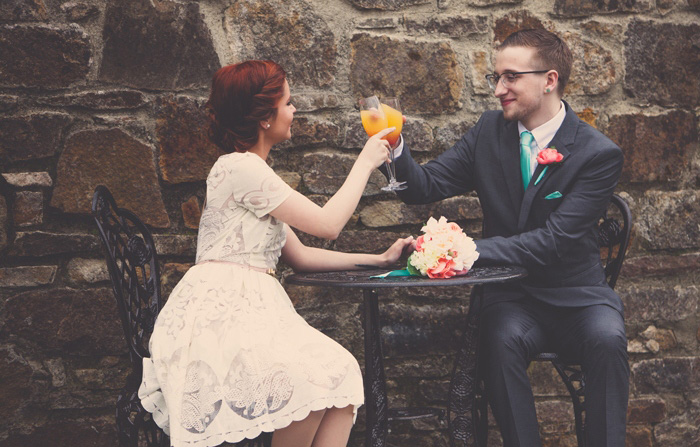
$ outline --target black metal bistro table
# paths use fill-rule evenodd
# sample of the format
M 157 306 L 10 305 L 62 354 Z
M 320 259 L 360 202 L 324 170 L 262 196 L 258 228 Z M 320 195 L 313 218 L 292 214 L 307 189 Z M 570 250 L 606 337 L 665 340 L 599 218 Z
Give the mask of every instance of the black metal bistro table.
M 480 297 L 481 288 L 484 284 L 509 282 L 523 278 L 528 275 L 524 268 L 512 266 L 484 267 L 471 269 L 467 275 L 445 279 L 434 279 L 410 276 L 370 279 L 371 276 L 386 273 L 388 269 L 373 269 L 316 273 L 293 274 L 285 279 L 288 284 L 362 289 L 364 301 L 365 384 L 366 426 L 366 447 L 385 447 L 388 431 L 389 420 L 407 420 L 444 414 L 442 410 L 433 408 L 389 408 L 387 397 L 380 332 L 378 297 L 377 289 L 385 288 L 467 286 L 476 286 L 475 296 Z M 469 434 L 473 434 L 471 420 L 462 412 L 473 410 L 472 402 L 464 402 L 472 396 L 465 389 L 465 382 L 474 381 L 475 365 L 468 364 L 463 360 L 473 358 L 468 351 L 475 355 L 476 340 L 470 343 L 463 343 L 456 357 L 448 399 L 448 424 L 451 446 L 458 441 L 468 442 Z M 475 306 L 473 301 L 467 319 L 474 323 L 478 317 L 472 310 Z

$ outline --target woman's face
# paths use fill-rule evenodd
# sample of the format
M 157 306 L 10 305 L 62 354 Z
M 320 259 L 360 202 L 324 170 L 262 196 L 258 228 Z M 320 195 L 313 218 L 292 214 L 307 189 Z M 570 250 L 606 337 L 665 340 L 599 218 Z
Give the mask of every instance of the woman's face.
M 284 90 L 283 95 L 277 105 L 277 110 L 275 116 L 269 120 L 270 127 L 266 131 L 266 138 L 274 144 L 287 140 L 291 138 L 291 125 L 296 109 L 290 100 L 290 90 L 288 82 L 285 79 L 284 86 Z

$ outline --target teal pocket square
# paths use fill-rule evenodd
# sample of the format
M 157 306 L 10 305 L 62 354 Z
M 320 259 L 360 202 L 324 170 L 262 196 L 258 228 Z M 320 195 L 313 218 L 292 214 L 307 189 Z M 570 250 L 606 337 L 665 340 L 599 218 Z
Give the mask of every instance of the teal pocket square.
M 556 199 L 562 197 L 562 194 L 558 191 L 554 191 L 556 192 L 553 192 L 544 197 L 545 201 L 546 200 Z

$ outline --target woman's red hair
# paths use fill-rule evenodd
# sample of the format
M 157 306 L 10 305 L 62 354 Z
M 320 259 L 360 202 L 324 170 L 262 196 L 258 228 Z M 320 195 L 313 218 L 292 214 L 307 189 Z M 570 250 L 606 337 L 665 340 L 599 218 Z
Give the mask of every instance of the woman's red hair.
M 225 152 L 245 152 L 257 143 L 259 123 L 271 119 L 275 114 L 277 105 L 284 93 L 285 72 L 280 65 L 271 61 L 251 60 L 223 67 L 214 74 L 210 96 L 206 106 L 209 111 L 210 129 L 209 138 Z

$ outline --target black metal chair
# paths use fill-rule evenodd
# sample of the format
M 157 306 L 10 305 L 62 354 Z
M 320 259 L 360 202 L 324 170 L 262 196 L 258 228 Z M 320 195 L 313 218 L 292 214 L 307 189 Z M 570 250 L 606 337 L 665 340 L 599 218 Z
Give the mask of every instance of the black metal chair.
M 123 388 L 117 397 L 116 416 L 120 447 L 136 447 L 144 443 L 150 447 L 164 447 L 170 445 L 169 437 L 156 425 L 149 412 L 144 409 L 138 396 L 138 390 L 142 377 L 142 358 L 150 356 L 148 344 L 158 314 L 163 304 L 160 289 L 160 273 L 157 254 L 151 233 L 142 221 L 131 211 L 118 207 L 112 195 L 106 187 L 99 185 L 95 190 L 92 203 L 92 213 L 105 249 L 107 265 L 128 348 L 132 369 Z M 237 446 L 260 447 L 270 447 L 271 433 L 263 433 L 260 437 L 236 444 Z
M 598 242 L 601 249 L 601 256 L 607 281 L 610 287 L 614 288 L 618 279 L 629 243 L 631 232 L 631 212 L 626 202 L 619 195 L 614 194 L 608 207 L 598 224 Z M 545 352 L 533 357 L 533 361 L 550 361 L 563 381 L 572 399 L 574 410 L 577 443 L 578 447 L 585 447 L 585 375 L 579 364 L 567 360 L 552 352 Z M 479 446 L 487 446 L 488 425 L 487 400 L 483 380 L 477 380 L 475 403 L 473 409 L 473 422 L 475 429 L 475 443 Z

